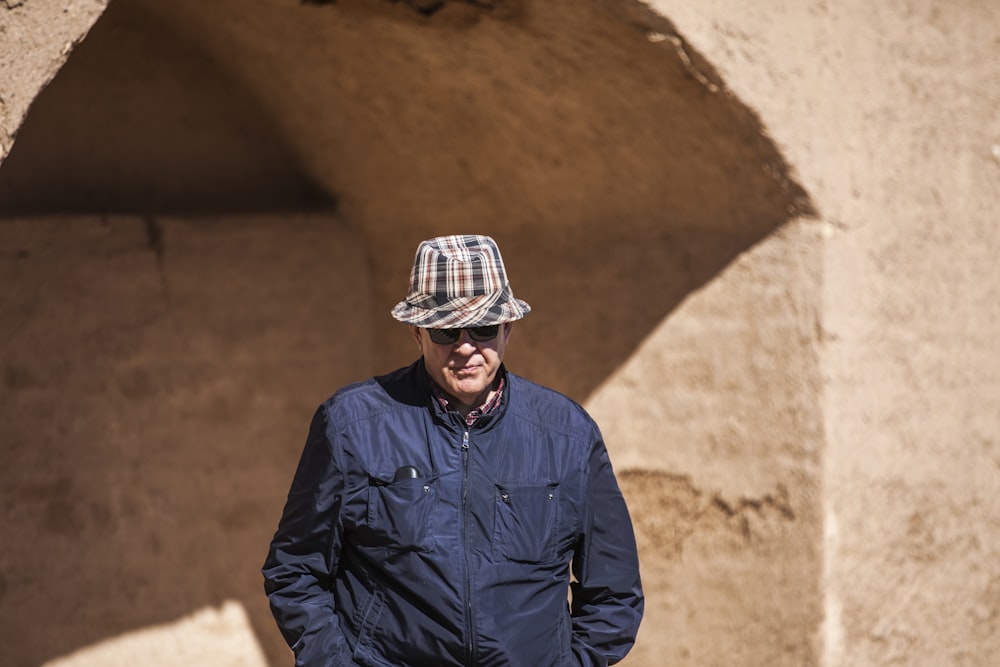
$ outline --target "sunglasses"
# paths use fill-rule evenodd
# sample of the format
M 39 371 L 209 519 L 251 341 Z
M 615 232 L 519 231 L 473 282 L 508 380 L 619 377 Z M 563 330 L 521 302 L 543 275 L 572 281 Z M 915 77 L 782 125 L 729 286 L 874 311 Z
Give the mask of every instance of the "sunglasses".
M 431 341 L 437 344 L 446 345 L 454 344 L 461 336 L 461 331 L 468 331 L 470 337 L 473 341 L 480 342 L 491 341 L 497 337 L 500 325 L 493 325 L 467 328 L 445 329 L 427 329 Z

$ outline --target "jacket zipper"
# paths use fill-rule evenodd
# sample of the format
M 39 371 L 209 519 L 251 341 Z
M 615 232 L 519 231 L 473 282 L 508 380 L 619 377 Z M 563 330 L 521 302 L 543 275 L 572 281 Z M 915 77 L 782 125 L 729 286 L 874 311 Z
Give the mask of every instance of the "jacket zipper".
M 465 611 L 466 640 L 465 644 L 466 654 L 466 665 L 475 665 L 475 657 L 471 588 L 471 580 L 469 556 L 469 501 L 468 497 L 469 475 L 469 431 L 465 429 L 461 446 L 463 463 L 462 507 L 463 511 L 463 555 L 465 568 L 464 577 Z

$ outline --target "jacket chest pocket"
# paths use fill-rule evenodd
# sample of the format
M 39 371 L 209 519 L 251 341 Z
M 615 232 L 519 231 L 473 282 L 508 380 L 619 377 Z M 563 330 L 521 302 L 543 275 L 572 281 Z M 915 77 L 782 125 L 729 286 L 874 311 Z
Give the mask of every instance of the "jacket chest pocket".
M 559 484 L 502 483 L 496 485 L 495 492 L 494 532 L 492 553 L 494 561 L 539 562 L 546 562 L 555 559 L 555 546 L 559 517 Z
M 409 478 L 393 481 L 372 477 L 369 484 L 366 520 L 369 536 L 369 546 L 386 548 L 399 551 L 424 551 L 432 548 L 432 534 L 431 525 L 432 511 L 438 495 L 437 478 Z

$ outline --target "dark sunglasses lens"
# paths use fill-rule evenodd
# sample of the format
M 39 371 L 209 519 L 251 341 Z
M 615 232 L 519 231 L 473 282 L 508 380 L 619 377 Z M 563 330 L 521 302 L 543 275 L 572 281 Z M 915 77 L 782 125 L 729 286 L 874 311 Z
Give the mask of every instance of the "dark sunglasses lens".
M 443 345 L 452 344 L 457 341 L 461 334 L 461 329 L 428 329 L 429 336 L 432 342 Z
M 498 335 L 499 325 L 491 325 L 487 326 L 477 327 L 469 329 L 470 336 L 474 341 L 483 342 L 492 340 Z
M 431 341 L 437 344 L 446 345 L 454 344 L 460 337 L 463 329 L 428 329 L 428 333 Z M 492 340 L 497 336 L 499 329 L 499 325 L 489 325 L 491 326 L 476 327 L 467 329 L 472 340 L 479 342 L 484 342 Z

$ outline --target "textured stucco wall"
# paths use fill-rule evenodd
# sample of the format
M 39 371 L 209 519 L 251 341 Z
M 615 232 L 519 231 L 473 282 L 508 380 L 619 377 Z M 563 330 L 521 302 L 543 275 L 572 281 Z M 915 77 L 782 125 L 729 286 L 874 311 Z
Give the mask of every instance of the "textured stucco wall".
M 10 150 L 17 131 L 22 123 L 30 105 L 44 85 L 49 82 L 106 7 L 108 0 L 3 0 L 0 4 L 0 51 L 4 56 L 0 61 L 0 113 L 0 162 Z
M 0 171 L 0 270 L 4 273 L 0 307 L 3 512 L 17 539 L 0 562 L 0 620 L 12 630 L 9 659 L 28 666 L 65 657 L 75 667 L 133 654 L 137 641 L 167 649 L 183 635 L 240 643 L 253 633 L 273 666 L 287 660 L 259 593 L 256 570 L 301 440 L 304 414 L 338 384 L 409 360 L 409 345 L 383 313 L 401 294 L 415 241 L 431 233 L 482 229 L 500 239 L 519 293 L 537 308 L 514 334 L 510 365 L 585 402 L 602 424 L 636 518 L 650 607 L 632 665 L 990 664 L 997 648 L 1000 390 L 996 208 L 1000 167 L 995 11 L 969 3 L 944 11 L 914 0 L 873 8 L 860 2 L 652 3 L 667 21 L 630 2 L 499 2 L 495 13 L 457 1 L 428 18 L 403 3 L 349 0 L 319 6 L 266 1 L 249 13 L 228 2 L 117 0 L 20 126 L 28 102 L 52 75 L 104 5 L 29 1 L 0 6 L 3 54 L 31 51 L 0 89 L 0 157 L 19 126 L 18 144 Z M 337 214 L 220 216 L 218 211 L 331 207 Z M 57 635 L 30 621 L 52 607 Z M 248 613 L 210 613 L 236 599 Z M 220 476 L 212 471 L 234 456 L 241 463 Z M 249 386 L 253 418 L 238 406 Z
M 860 2 L 763 2 L 735 10 L 726 2 L 685 3 L 657 0 L 655 6 L 673 19 L 716 66 L 737 93 L 758 110 L 816 202 L 824 235 L 822 315 L 825 531 L 826 665 L 992 665 L 1000 645 L 1000 265 L 996 261 L 1000 240 L 995 214 L 1000 198 L 1000 76 L 995 65 L 1000 50 L 1000 15 L 990 3 L 895 2 L 876 6 Z
M 0 284 L 15 287 L 0 291 L 3 374 L 0 378 L 0 504 L 8 537 L 0 554 L 0 612 L 5 638 L 4 665 L 32 667 L 72 654 L 72 665 L 107 665 L 107 654 L 135 655 L 135 643 L 145 636 L 150 648 L 141 665 L 177 665 L 177 656 L 201 656 L 201 664 L 218 664 L 261 653 L 238 646 L 256 635 L 271 643 L 273 627 L 262 592 L 259 570 L 313 411 L 330 386 L 354 381 L 370 367 L 369 286 L 359 239 L 333 217 L 260 215 L 194 219 L 110 216 L 17 219 L 0 221 Z M 328 344 L 333 335 L 353 341 L 348 347 Z M 228 614 L 204 612 L 227 602 Z
M 595 392 L 586 405 L 616 444 L 616 465 L 643 473 L 624 477 L 648 557 L 643 563 L 654 587 L 649 599 L 651 609 L 634 656 L 640 665 L 817 665 L 822 607 L 821 581 L 816 572 L 821 559 L 819 486 L 822 427 L 818 401 L 818 298 L 820 287 L 821 243 L 817 229 L 810 222 L 795 222 L 743 254 L 708 284 L 690 295 Z

